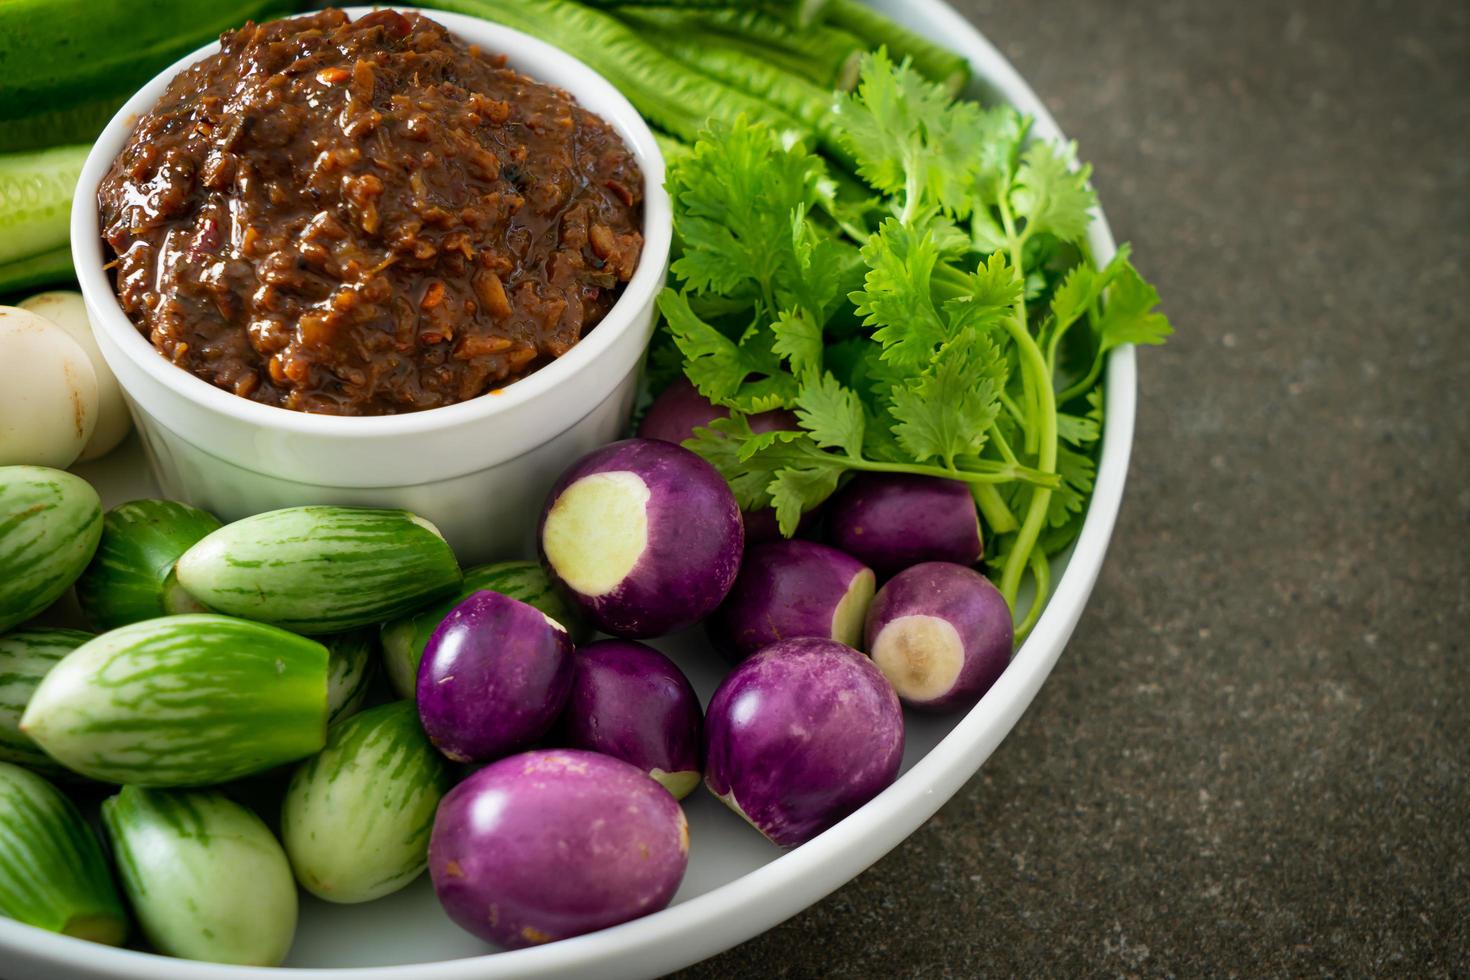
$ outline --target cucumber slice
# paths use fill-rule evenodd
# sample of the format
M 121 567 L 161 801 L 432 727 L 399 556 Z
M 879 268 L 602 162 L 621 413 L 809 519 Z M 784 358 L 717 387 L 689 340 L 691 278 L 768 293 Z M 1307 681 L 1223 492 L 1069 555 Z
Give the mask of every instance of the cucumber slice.
M 77 808 L 64 795 L 44 779 L 15 765 L 0 762 L 0 914 L 39 928 L 110 945 L 119 945 L 127 936 L 127 919 L 98 839 Z
M 39 287 L 73 282 L 76 278 L 69 244 L 57 248 L 0 265 L 0 295 Z
M 89 483 L 64 471 L 38 466 L 0 466 L 0 632 L 26 620 L 45 609 L 77 579 L 95 552 L 103 527 L 100 499 Z
M 116 858 L 123 886 L 148 941 L 165 954 L 203 961 L 259 966 L 277 966 L 284 958 L 294 937 L 299 903 L 289 864 L 279 843 L 258 816 L 218 792 L 148 790 L 129 785 L 102 804 L 103 821 Z
M 120 505 L 105 513 L 101 541 L 91 562 L 76 583 L 77 599 L 92 626 L 103 631 L 158 617 L 189 612 L 203 612 L 207 610 L 179 586 L 173 568 L 179 557 L 198 541 L 222 526 L 214 516 L 182 503 L 163 500 L 139 500 Z
M 0 155 L 0 263 L 6 263 L 52 251 L 68 243 L 71 203 L 82 166 L 90 150 L 90 145 L 69 145 L 31 152 Z
M 19 727 L 20 718 L 42 679 L 65 655 L 93 638 L 93 634 L 71 629 L 33 628 L 20 630 L 0 636 L 0 761 L 15 763 L 51 777 L 69 775 L 67 771 L 43 752 Z
M 430 523 L 406 511 L 323 506 L 307 506 L 274 511 L 243 519 L 210 534 L 188 550 L 176 563 L 177 579 L 191 595 L 211 609 L 309 634 L 328 634 L 379 623 L 455 591 L 461 584 L 461 573 L 450 547 Z
M 328 724 L 331 726 L 352 716 L 361 708 L 376 673 L 378 638 L 377 629 L 364 628 L 320 638 L 328 651 Z
M 70 653 L 42 679 L 21 718 L 20 729 L 53 758 L 71 770 L 101 781 L 149 786 L 195 786 L 222 783 L 313 754 L 325 743 L 327 715 L 327 650 L 318 642 L 269 626 L 212 614 L 185 614 L 136 623 L 99 636 Z
M 437 804 L 452 783 L 446 760 L 425 737 L 413 702 L 399 701 L 364 711 L 333 728 L 324 751 L 301 765 L 293 776 L 282 807 L 282 838 L 298 882 L 308 891 L 328 901 L 343 903 L 366 902 L 397 891 L 419 876 L 427 864 L 429 837 Z

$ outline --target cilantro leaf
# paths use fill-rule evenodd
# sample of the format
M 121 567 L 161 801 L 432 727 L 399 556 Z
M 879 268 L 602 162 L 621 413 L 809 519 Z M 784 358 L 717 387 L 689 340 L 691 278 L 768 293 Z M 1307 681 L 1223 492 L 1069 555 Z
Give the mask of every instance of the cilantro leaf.
M 995 252 L 979 266 L 976 273 L 965 279 L 969 292 L 945 302 L 944 311 L 951 319 L 950 335 L 955 335 L 962 331 L 986 332 L 997 326 L 1014 312 L 1022 291 L 1022 283 L 1002 252 Z
M 683 252 L 671 265 L 672 272 L 691 290 L 737 297 L 772 306 L 778 280 L 790 285 L 797 275 L 792 215 L 804 212 L 820 198 L 825 171 L 821 159 L 798 144 L 787 147 L 773 130 L 740 117 L 732 123 L 713 122 L 689 153 L 673 161 L 666 180 L 675 203 L 675 224 Z
M 1096 327 L 1100 340 L 1100 347 L 1103 352 L 1124 344 L 1154 345 L 1161 344 L 1174 331 L 1167 318 L 1154 310 L 1161 301 L 1157 290 L 1140 276 L 1131 264 L 1125 260 L 1115 280 L 1107 291 L 1104 312 Z
M 952 100 L 942 87 L 927 80 L 906 61 L 896 67 L 883 49 L 863 56 L 858 87 L 853 94 L 839 97 L 835 110 L 838 140 L 856 161 L 858 174 L 874 188 L 902 200 L 901 213 L 907 221 L 930 205 L 962 218 L 971 213 L 975 160 L 981 153 L 990 130 L 983 110 L 974 102 Z
M 781 534 L 788 538 L 794 535 L 804 512 L 822 503 L 833 493 L 843 472 L 843 466 L 839 460 L 824 464 L 817 460 L 815 465 L 782 468 L 777 472 L 770 489 Z
M 941 348 L 932 368 L 908 385 L 892 388 L 893 433 L 901 447 L 919 463 L 938 458 L 953 467 L 955 457 L 966 453 L 978 455 L 1000 410 L 998 377 L 1003 377 L 1004 359 L 996 345 L 983 335 L 965 334 Z
M 811 315 L 802 310 L 796 309 L 782 312 L 771 326 L 774 337 L 771 350 L 789 360 L 793 374 L 800 377 L 820 371 L 822 367 L 824 342 L 821 326 L 812 319 Z
M 658 296 L 657 305 L 675 342 L 685 358 L 685 373 L 698 390 L 713 402 L 721 404 L 736 393 L 751 370 L 751 365 L 736 343 L 694 313 L 685 294 L 666 287 Z
M 840 384 L 830 372 L 819 377 L 813 376 L 803 384 L 797 398 L 796 414 L 802 426 L 819 447 L 840 449 L 854 457 L 861 457 L 866 425 L 864 406 L 856 393 Z
M 1092 169 L 1085 165 L 1074 170 L 1075 144 L 1059 145 L 1039 140 L 1024 151 L 1011 194 L 1011 203 L 1019 217 L 1026 219 L 1024 233 L 1029 238 L 1045 232 L 1065 242 L 1077 242 L 1084 236 L 1091 221 L 1090 211 L 1097 201 L 1088 183 Z
M 1066 523 L 1072 515 L 1082 511 L 1093 488 L 1096 469 L 1096 465 L 1090 456 L 1059 446 L 1057 452 L 1057 471 L 1062 479 L 1062 485 L 1052 491 L 1048 507 L 1048 521 L 1051 526 L 1058 527 Z
M 926 363 L 936 346 L 948 339 L 951 331 L 934 303 L 932 277 L 940 258 L 938 245 L 922 226 L 906 225 L 892 218 L 886 220 L 863 247 L 862 255 L 869 268 L 862 289 L 849 296 L 866 326 L 876 327 L 872 337 L 881 344 L 883 357 L 899 367 L 913 367 Z

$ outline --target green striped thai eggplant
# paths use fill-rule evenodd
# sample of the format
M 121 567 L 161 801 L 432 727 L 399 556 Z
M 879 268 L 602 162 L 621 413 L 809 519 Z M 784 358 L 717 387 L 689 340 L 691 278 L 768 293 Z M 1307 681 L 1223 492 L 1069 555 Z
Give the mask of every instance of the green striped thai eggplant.
M 216 614 L 185 614 L 146 621 L 111 631 L 76 648 L 45 676 L 22 716 L 20 728 L 50 756 L 75 772 L 103 781 L 151 786 L 192 786 L 218 784 L 315 753 L 325 742 L 327 715 L 327 651 L 321 643 L 277 628 Z
M 29 465 L 0 467 L 0 633 L 30 618 L 48 607 L 79 577 L 96 549 L 103 525 L 100 497 L 86 481 L 60 470 Z
M 333 633 L 382 622 L 458 589 L 462 576 L 452 551 L 432 524 L 406 511 L 308 505 L 269 512 L 229 524 L 198 542 L 179 559 L 176 568 L 179 581 L 191 595 L 211 609 L 309 634 Z
M 218 792 L 154 790 L 128 786 L 102 804 L 102 815 L 124 888 L 144 934 L 160 952 L 191 959 L 242 965 L 276 966 L 284 959 L 293 939 L 298 913 L 297 895 L 289 864 L 279 843 L 257 815 Z
M 328 901 L 343 903 L 367 902 L 400 889 L 426 868 L 429 838 L 437 805 L 451 784 L 447 763 L 423 733 L 413 702 L 398 701 L 361 712 L 332 729 L 325 749 L 296 769 L 282 807 L 282 838 L 298 882 L 312 893 Z
M 84 613 L 96 629 L 107 630 L 160 616 L 208 611 L 179 586 L 173 569 L 178 558 L 194 544 L 221 526 L 217 519 L 203 511 L 178 502 L 147 499 L 125 503 L 105 513 L 101 540 L 93 559 L 76 583 L 77 597 Z
M 45 779 L 20 767 L 0 761 L 0 914 L 40 928 L 111 945 L 118 945 L 126 938 L 128 922 L 98 839 L 75 805 Z
M 328 649 L 328 698 L 329 726 L 345 720 L 360 709 L 376 675 L 378 638 L 376 629 L 363 628 L 347 632 L 318 638 Z
M 53 628 L 28 628 L 0 636 L 0 761 L 12 762 L 51 776 L 67 774 L 66 770 L 43 752 L 19 727 L 22 714 L 43 677 L 67 654 L 93 638 L 93 634 L 77 630 Z
M 580 644 L 591 638 L 592 630 L 555 588 L 549 576 L 539 563 L 528 561 L 507 561 L 474 567 L 465 571 L 461 589 L 454 595 L 384 624 L 380 633 L 385 667 L 390 683 L 399 696 L 414 700 L 418 666 L 428 641 L 437 627 L 454 607 L 474 592 L 484 590 L 497 592 L 534 606 L 566 628 L 574 644 Z

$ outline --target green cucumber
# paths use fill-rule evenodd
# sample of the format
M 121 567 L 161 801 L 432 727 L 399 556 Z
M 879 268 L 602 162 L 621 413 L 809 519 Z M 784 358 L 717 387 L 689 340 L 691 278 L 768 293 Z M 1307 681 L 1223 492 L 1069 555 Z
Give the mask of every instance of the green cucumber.
M 130 785 L 102 803 L 103 822 L 114 853 L 122 884 L 145 936 L 162 953 L 191 959 L 240 965 L 277 966 L 284 959 L 294 936 L 298 912 L 297 895 L 289 864 L 280 845 L 259 816 L 218 792 L 150 790 Z
M 198 542 L 176 562 L 178 581 L 193 597 L 213 609 L 308 634 L 334 633 L 385 621 L 456 590 L 462 575 L 452 551 L 433 524 L 406 511 L 324 506 L 308 506 L 272 511 L 229 524 Z
M 20 728 L 50 756 L 73 771 L 101 781 L 152 786 L 193 786 L 220 783 L 301 758 L 319 750 L 325 742 L 327 714 L 327 651 L 319 642 L 270 626 L 213 614 L 184 614 L 132 624 L 97 637 L 68 654 L 39 684 L 21 719 Z
M 425 737 L 413 702 L 399 701 L 366 710 L 333 728 L 324 751 L 299 766 L 290 783 L 282 808 L 281 836 L 298 882 L 315 896 L 340 904 L 371 901 L 402 888 L 424 871 L 435 810 L 452 781 L 446 760 Z
M 412 700 L 416 697 L 416 681 L 418 666 L 430 637 L 450 611 L 472 593 L 483 590 L 497 592 L 534 606 L 566 628 L 574 644 L 580 644 L 590 638 L 592 631 L 555 588 L 549 576 L 538 563 L 529 561 L 509 561 L 474 567 L 465 571 L 462 589 L 453 596 L 419 609 L 408 615 L 383 624 L 380 635 L 385 668 L 394 690 L 402 697 Z
M 43 778 L 15 765 L 0 762 L 0 914 L 39 928 L 110 945 L 119 945 L 126 938 L 128 923 L 101 846 L 92 829 L 71 801 Z
M 207 610 L 179 586 L 173 569 L 178 558 L 194 544 L 222 526 L 219 521 L 206 512 L 178 502 L 162 500 L 137 500 L 117 506 L 105 514 L 101 540 L 93 559 L 76 584 L 77 597 L 85 615 L 96 629 L 107 630 L 156 617 Z
M 90 150 L 90 144 L 62 146 L 24 153 L 0 154 L 0 263 L 7 263 L 53 250 L 68 243 L 71 202 L 83 164 Z
M 566 0 L 427 0 L 427 6 L 472 15 L 516 29 L 552 44 L 591 67 L 618 89 L 651 124 L 692 143 L 712 116 L 732 122 L 741 115 L 767 123 L 775 130 L 803 137 L 810 135 L 799 122 L 772 106 L 725 85 L 668 57 L 659 48 L 659 39 L 649 39 L 610 14 Z
M 93 634 L 72 629 L 32 628 L 20 630 L 0 636 L 0 761 L 11 762 L 51 776 L 64 775 L 68 772 L 48 756 L 19 729 L 20 718 L 41 680 L 65 655 L 93 638 Z
M 96 549 L 103 525 L 100 497 L 86 481 L 60 470 L 37 466 L 0 466 L 0 633 L 32 617 L 54 602 L 80 575 Z
M 858 0 L 830 0 L 825 9 L 824 18 L 827 23 L 850 32 L 868 43 L 871 48 L 885 47 L 895 64 L 909 58 L 914 68 L 921 74 L 944 87 L 951 96 L 959 95 L 971 78 L 971 66 L 965 57 L 910 30 Z
M 72 282 L 76 279 L 70 247 L 68 244 L 31 256 L 0 264 L 0 294 Z
M 94 139 L 122 102 L 174 61 L 218 37 L 221 32 L 293 7 L 289 0 L 214 0 L 207 4 L 189 0 L 5 0 L 0 3 L 0 151 Z
M 328 698 L 329 726 L 350 717 L 361 708 L 376 673 L 378 633 L 369 627 L 349 632 L 319 638 L 328 650 Z

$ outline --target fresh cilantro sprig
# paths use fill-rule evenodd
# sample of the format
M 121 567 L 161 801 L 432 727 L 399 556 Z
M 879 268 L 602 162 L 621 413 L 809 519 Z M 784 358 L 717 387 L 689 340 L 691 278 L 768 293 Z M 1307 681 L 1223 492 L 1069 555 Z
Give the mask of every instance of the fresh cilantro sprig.
M 824 501 L 850 472 L 912 473 L 958 480 L 970 486 L 989 534 L 989 565 L 1012 609 L 1028 572 L 1037 595 L 1017 627 L 1022 635 L 1033 624 L 1050 585 L 1049 558 L 1075 540 L 1093 484 L 1102 425 L 1101 370 L 1108 352 L 1123 344 L 1160 344 L 1171 331 L 1154 291 L 1132 267 L 1127 245 L 1102 269 L 1088 261 L 1085 239 L 1095 203 L 1088 167 L 1077 165 L 1074 146 L 1028 140 L 1030 121 L 1012 109 L 951 101 L 939 88 L 881 52 L 865 57 L 856 93 L 835 97 L 836 132 L 861 181 L 879 195 L 877 208 L 838 200 L 845 176 L 830 174 L 822 157 L 753 123 L 715 124 L 668 173 L 680 253 L 658 307 L 687 377 L 706 397 L 732 411 L 685 443 L 722 471 L 744 509 L 774 507 L 783 534 L 793 534 L 802 514 Z M 794 410 L 798 430 L 755 433 L 746 416 L 775 408 Z

